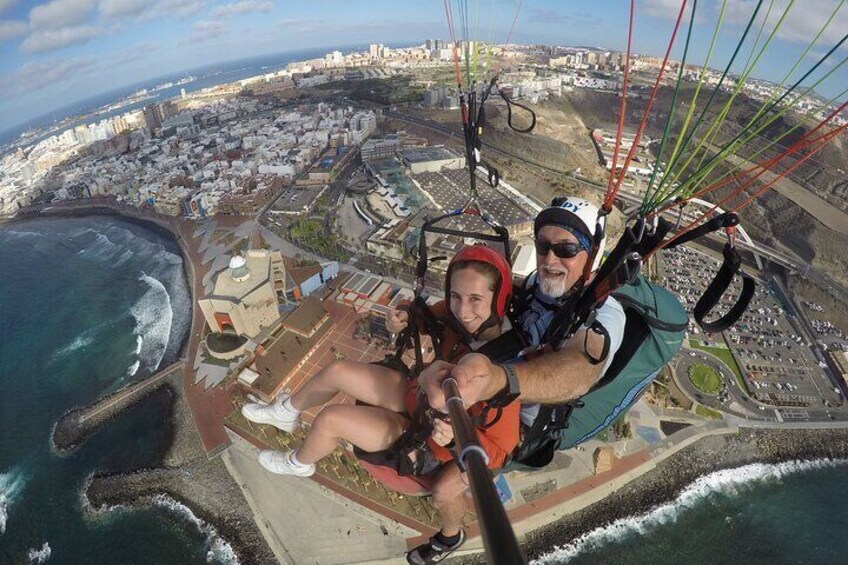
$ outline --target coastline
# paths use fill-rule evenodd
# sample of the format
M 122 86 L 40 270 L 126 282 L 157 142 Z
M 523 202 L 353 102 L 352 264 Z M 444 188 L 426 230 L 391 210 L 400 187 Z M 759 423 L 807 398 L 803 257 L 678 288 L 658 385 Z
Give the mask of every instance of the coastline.
M 152 403 L 163 411 L 164 437 L 157 449 L 158 455 L 144 468 L 96 471 L 85 482 L 81 494 L 85 511 L 97 515 L 115 506 L 153 509 L 189 522 L 232 549 L 239 563 L 268 563 L 276 560 L 255 523 L 252 512 L 239 488 L 219 457 L 209 458 L 198 433 L 184 390 L 188 381 L 184 372 L 191 369 L 187 365 L 183 371 L 176 371 L 136 394 L 132 394 L 115 409 L 82 425 L 74 417 L 132 388 L 152 379 L 154 375 L 94 401 L 88 406 L 71 408 L 58 420 L 51 433 L 51 448 L 60 456 L 72 451 L 112 421 L 123 417 L 127 412 Z M 194 323 L 197 315 L 195 280 L 196 269 L 177 219 L 142 213 L 136 208 L 107 199 L 73 201 L 64 205 L 30 210 L 12 217 L 0 217 L 0 229 L 27 221 L 51 218 L 78 218 L 96 216 L 116 216 L 173 239 L 183 260 L 183 270 L 191 300 L 190 318 L 192 326 L 181 344 L 174 362 L 185 361 L 196 344 Z M 67 429 L 57 439 L 56 432 L 64 421 Z
M 521 542 L 528 559 L 538 559 L 590 532 L 619 520 L 643 515 L 660 505 L 674 501 L 681 492 L 699 478 L 714 472 L 737 468 L 754 463 L 773 464 L 796 461 L 848 459 L 848 429 L 791 429 L 775 430 L 742 428 L 735 434 L 716 434 L 707 436 L 680 450 L 596 503 L 575 510 L 526 534 Z M 484 554 L 459 556 L 448 562 L 466 565 L 486 563 Z
M 170 404 L 165 409 L 171 430 L 170 445 L 156 465 L 149 468 L 115 472 L 94 473 L 85 484 L 82 495 L 86 503 L 86 510 L 96 515 L 114 506 L 151 508 L 194 524 L 202 531 L 212 529 L 210 533 L 232 548 L 239 562 L 245 564 L 274 563 L 275 558 L 254 522 L 252 513 L 238 485 L 229 473 L 220 457 L 209 459 L 197 436 L 189 408 L 179 386 L 168 383 L 152 394 L 170 394 Z M 188 508 L 188 516 L 178 505 Z
M 188 381 L 180 383 L 178 378 L 168 378 L 166 383 L 133 400 L 111 417 L 116 418 L 152 395 L 166 391 L 174 397 L 165 417 L 170 423 L 171 443 L 152 468 L 96 473 L 85 483 L 83 495 L 89 511 L 99 513 L 114 505 L 161 508 L 154 500 L 162 494 L 188 508 L 195 517 L 213 528 L 233 549 L 242 563 L 269 563 L 275 560 L 236 481 L 218 457 L 208 459 L 189 408 L 184 389 Z M 685 487 L 704 475 L 753 463 L 776 463 L 785 461 L 848 457 L 848 430 L 765 430 L 743 429 L 736 434 L 707 436 L 671 455 L 599 501 L 574 510 L 563 517 L 534 529 L 522 537 L 528 557 L 536 558 L 588 532 L 622 518 L 641 515 L 660 504 L 673 501 Z M 138 217 L 125 215 L 123 207 L 80 205 L 23 216 L 21 221 L 43 217 L 76 217 L 96 215 L 118 216 L 165 232 L 177 242 L 182 255 L 192 300 L 192 321 L 196 315 L 195 269 L 177 223 L 143 215 Z M 478 554 L 459 557 L 450 561 L 458 563 L 485 563 L 485 556 Z M 194 335 L 194 327 L 180 346 L 180 357 L 186 356 Z M 0 226 L 7 224 L 5 219 L 0 219 Z

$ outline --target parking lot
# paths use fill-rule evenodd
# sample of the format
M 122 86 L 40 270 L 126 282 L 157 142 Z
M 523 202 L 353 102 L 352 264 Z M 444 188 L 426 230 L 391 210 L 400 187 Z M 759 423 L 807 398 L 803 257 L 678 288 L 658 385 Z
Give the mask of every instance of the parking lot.
M 318 196 L 324 188 L 323 184 L 319 186 L 299 187 L 293 185 L 284 188 L 279 197 L 269 211 L 273 217 L 274 211 L 294 214 L 306 212 L 313 203 L 317 200 Z
M 445 170 L 435 173 L 419 173 L 412 177 L 418 186 L 431 197 L 436 204 L 446 211 L 461 207 L 466 203 L 470 195 L 470 178 L 467 170 Z M 515 202 L 507 197 L 498 190 L 491 187 L 482 175 L 478 174 L 477 180 L 478 200 L 482 208 L 504 226 L 509 226 L 532 221 L 534 216 L 530 211 L 524 209 Z M 467 224 L 462 226 L 466 229 L 481 229 L 480 223 L 466 218 L 462 220 Z M 461 220 L 457 225 L 463 224 Z
M 690 321 L 690 343 L 695 347 L 712 348 L 720 354 L 724 349 L 732 355 L 724 357 L 728 363 L 735 362 L 742 376 L 749 395 L 763 404 L 786 408 L 827 407 L 840 403 L 840 397 L 832 389 L 827 377 L 817 364 L 809 344 L 793 329 L 781 304 L 768 284 L 757 280 L 756 292 L 746 312 L 735 325 L 721 335 L 705 334 Z M 676 293 L 690 312 L 721 264 L 718 259 L 682 245 L 676 249 L 663 251 L 663 271 L 667 288 Z M 718 315 L 725 312 L 735 300 L 741 287 L 737 280 L 715 310 Z

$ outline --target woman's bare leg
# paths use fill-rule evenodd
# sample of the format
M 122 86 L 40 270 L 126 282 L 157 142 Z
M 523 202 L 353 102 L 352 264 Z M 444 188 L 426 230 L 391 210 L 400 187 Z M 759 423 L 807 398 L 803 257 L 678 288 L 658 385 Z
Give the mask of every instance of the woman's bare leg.
M 444 465 L 434 485 L 431 502 L 437 510 L 442 534 L 450 538 L 459 533 L 463 518 L 467 510 L 465 493 L 468 488 L 467 480 L 460 471 L 455 461 L 450 461 Z
M 336 404 L 325 407 L 316 417 L 304 443 L 297 451 L 297 460 L 304 464 L 312 464 L 331 453 L 338 445 L 339 440 L 345 440 L 365 451 L 374 452 L 386 449 L 397 440 L 409 424 L 409 419 L 402 414 L 383 408 L 368 406 L 357 406 L 342 404 Z
M 324 404 L 333 398 L 338 392 L 342 392 L 360 401 L 396 412 L 405 412 L 404 400 L 407 386 L 405 377 L 396 371 L 382 366 L 341 360 L 332 362 L 314 376 L 297 392 L 291 397 L 290 402 L 295 409 L 301 411 Z

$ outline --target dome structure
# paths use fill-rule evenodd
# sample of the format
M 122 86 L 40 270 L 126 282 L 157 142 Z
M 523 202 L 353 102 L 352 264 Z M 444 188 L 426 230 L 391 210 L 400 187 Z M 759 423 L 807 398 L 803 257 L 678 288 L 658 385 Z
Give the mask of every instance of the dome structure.
M 242 282 L 246 280 L 250 277 L 250 272 L 247 266 L 246 261 L 241 255 L 235 255 L 230 259 L 229 266 L 230 274 L 233 280 L 237 282 Z

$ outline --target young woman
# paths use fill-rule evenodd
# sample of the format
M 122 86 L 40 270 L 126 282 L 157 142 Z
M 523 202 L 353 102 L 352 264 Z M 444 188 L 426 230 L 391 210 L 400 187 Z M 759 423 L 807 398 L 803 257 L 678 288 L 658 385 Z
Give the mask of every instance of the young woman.
M 381 365 L 359 363 L 342 360 L 333 362 L 317 374 L 292 396 L 285 395 L 270 405 L 246 404 L 241 411 L 249 421 L 271 425 L 288 432 L 294 431 L 302 410 L 325 404 L 341 391 L 363 404 L 334 404 L 327 406 L 317 415 L 303 444 L 298 450 L 287 452 L 264 450 L 259 455 L 260 464 L 272 473 L 310 477 L 315 471 L 315 463 L 333 452 L 340 440 L 345 440 L 365 452 L 379 452 L 390 448 L 410 425 L 412 416 L 420 415 L 417 383 L 401 372 Z M 512 278 L 509 265 L 497 252 L 480 244 L 462 249 L 450 262 L 446 277 L 446 299 L 432 307 L 435 317 L 445 323 L 437 358 L 452 362 L 499 336 L 510 327 L 506 315 L 512 290 Z M 469 408 L 471 416 L 484 419 L 477 428 L 481 446 L 487 451 L 492 469 L 500 468 L 518 443 L 518 402 L 503 408 L 499 418 L 487 417 L 483 402 Z M 453 458 L 445 446 L 452 442 L 452 427 L 441 418 L 432 420 L 432 432 L 426 441 L 429 453 L 419 453 L 415 458 L 428 457 L 428 465 L 418 458 L 416 468 L 429 473 Z M 406 326 L 409 315 L 401 310 L 391 314 L 386 324 L 391 331 L 399 331 Z

